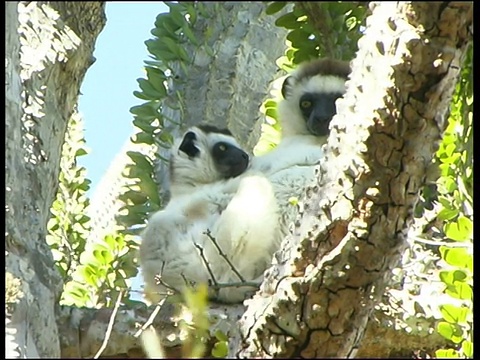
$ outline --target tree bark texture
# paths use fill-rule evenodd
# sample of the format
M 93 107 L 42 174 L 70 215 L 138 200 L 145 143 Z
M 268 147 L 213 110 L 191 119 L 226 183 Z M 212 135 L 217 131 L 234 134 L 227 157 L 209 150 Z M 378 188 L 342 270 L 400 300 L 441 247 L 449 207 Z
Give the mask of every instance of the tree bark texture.
M 47 230 L 46 225 L 50 215 L 50 209 L 57 190 L 61 149 L 68 120 L 77 102 L 80 86 L 87 68 L 93 63 L 92 55 L 96 38 L 105 24 L 104 5 L 100 2 L 6 2 L 6 151 L 5 155 L 6 169 L 6 325 L 6 357 L 60 357 L 60 345 L 55 317 L 55 311 L 62 288 L 62 281 L 55 268 L 50 250 L 45 241 Z
M 406 244 L 405 240 L 420 189 L 424 182 L 427 166 L 431 163 L 447 117 L 449 105 L 467 47 L 472 39 L 472 16 L 473 6 L 471 2 L 371 2 L 372 14 L 368 19 L 365 35 L 359 42 L 359 50 L 352 64 L 352 72 L 344 99 L 338 102 L 338 115 L 333 119 L 320 185 L 307 189 L 304 201 L 300 204 L 298 221 L 276 257 L 278 263 L 268 270 L 260 291 L 247 304 L 247 309 L 240 322 L 242 343 L 235 355 L 241 357 L 351 357 L 355 355 L 363 336 L 371 310 L 384 291 L 391 269 L 397 264 Z
M 188 72 L 178 64 L 174 64 L 174 69 L 177 80 L 169 84 L 169 96 L 162 102 L 163 114 L 175 122 L 165 121 L 163 128 L 174 136 L 178 136 L 189 126 L 205 123 L 219 127 L 228 127 L 244 148 L 251 150 L 258 141 L 260 134 L 260 105 L 268 94 L 269 85 L 277 70 L 275 60 L 283 54 L 286 48 L 285 40 L 286 30 L 275 26 L 276 17 L 265 14 L 266 2 L 203 2 L 207 16 L 199 16 L 194 26 L 193 31 L 201 46 L 187 45 L 186 49 L 193 59 L 193 63 L 188 66 Z M 161 160 L 156 165 L 156 177 L 161 187 L 162 198 L 168 186 L 168 166 Z M 169 150 L 159 147 L 158 153 L 167 159 Z

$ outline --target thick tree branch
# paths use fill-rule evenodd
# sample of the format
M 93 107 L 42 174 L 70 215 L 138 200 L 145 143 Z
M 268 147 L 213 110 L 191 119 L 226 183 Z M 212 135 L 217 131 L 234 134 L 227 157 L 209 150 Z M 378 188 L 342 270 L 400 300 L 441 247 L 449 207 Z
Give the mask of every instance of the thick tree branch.
M 419 192 L 444 127 L 448 108 L 465 52 L 471 40 L 472 3 L 422 2 L 374 2 L 365 35 L 360 41 L 346 95 L 338 104 L 338 114 L 334 120 L 323 167 L 324 177 L 321 185 L 307 190 L 306 200 L 300 212 L 300 225 L 284 243 L 279 265 L 275 265 L 269 270 L 260 292 L 250 301 L 241 321 L 242 346 L 236 355 L 241 357 L 298 356 L 306 357 L 353 356 L 363 336 L 371 310 L 384 291 L 390 269 L 396 265 L 406 245 L 405 240 Z
M 12 296 L 6 299 L 6 331 L 14 337 L 9 354 L 18 357 L 60 357 L 60 349 L 54 311 L 63 285 L 54 265 L 51 251 L 45 240 L 48 219 L 51 215 L 49 211 L 57 191 L 61 150 L 67 125 L 76 105 L 81 83 L 87 69 L 93 62 L 93 50 L 96 39 L 105 24 L 104 6 L 103 2 L 6 2 L 6 45 L 6 137 L 5 158 L 6 212 L 5 217 L 6 273 L 13 288 L 8 291 Z

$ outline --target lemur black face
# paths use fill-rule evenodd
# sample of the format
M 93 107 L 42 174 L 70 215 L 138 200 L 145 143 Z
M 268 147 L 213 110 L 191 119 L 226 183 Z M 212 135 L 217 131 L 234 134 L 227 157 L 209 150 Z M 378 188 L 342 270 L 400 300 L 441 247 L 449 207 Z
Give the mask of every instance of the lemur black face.
M 338 93 L 306 93 L 299 99 L 299 106 L 306 123 L 308 129 L 313 135 L 320 136 L 325 136 L 329 134 L 329 124 L 336 112 L 335 101 L 344 94 Z
M 200 151 L 199 150 L 195 145 L 196 136 L 195 133 L 190 131 L 185 134 L 183 138 L 182 142 L 179 147 L 179 150 L 185 153 L 190 157 L 194 157 L 198 155 Z
M 230 178 L 235 177 L 243 173 L 246 169 L 248 165 L 249 161 L 248 154 L 239 148 L 233 145 L 226 142 L 218 142 L 213 146 L 212 151 L 212 156 L 218 171 L 226 178 Z

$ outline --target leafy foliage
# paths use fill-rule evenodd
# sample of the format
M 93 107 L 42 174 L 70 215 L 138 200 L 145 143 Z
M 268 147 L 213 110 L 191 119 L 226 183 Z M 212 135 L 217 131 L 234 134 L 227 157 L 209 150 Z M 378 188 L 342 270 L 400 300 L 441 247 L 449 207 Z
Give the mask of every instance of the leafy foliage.
M 194 288 L 190 287 L 186 287 L 185 291 L 182 293 L 184 302 L 186 307 L 183 318 L 180 322 L 180 326 L 187 335 L 182 350 L 184 357 L 191 358 L 195 358 L 203 356 L 206 350 L 206 345 L 210 337 L 209 332 L 210 323 L 208 317 L 208 288 L 206 284 L 201 284 Z
M 162 200 L 159 195 L 159 182 L 155 175 L 155 164 L 160 161 L 167 161 L 154 151 L 157 147 L 164 148 L 169 148 L 173 141 L 171 135 L 165 128 L 165 121 L 174 122 L 163 111 L 162 103 L 180 80 L 175 75 L 174 66 L 179 66 L 186 70 L 191 62 L 190 57 L 185 49 L 188 44 L 199 44 L 192 29 L 199 12 L 203 13 L 203 7 L 201 3 L 185 2 L 178 3 L 170 2 L 165 2 L 169 9 L 169 13 L 162 13 L 157 16 L 151 33 L 154 37 L 144 42 L 152 59 L 145 61 L 145 78 L 137 79 L 140 91 L 134 91 L 135 96 L 145 102 L 140 105 L 133 106 L 130 110 L 134 117 L 133 123 L 138 130 L 131 140 L 134 144 L 143 144 L 154 150 L 149 153 L 133 152 L 126 153 L 133 161 L 126 169 L 124 176 L 131 180 L 120 198 L 126 205 L 121 209 L 121 213 L 116 220 L 126 228 L 125 233 L 130 234 L 138 234 L 149 215 L 163 207 Z
M 136 244 L 134 240 L 123 235 L 107 235 L 100 243 L 89 243 L 87 240 L 92 230 L 90 218 L 86 215 L 89 204 L 89 200 L 86 193 L 89 189 L 90 180 L 85 178 L 85 168 L 77 166 L 77 157 L 87 154 L 83 135 L 82 118 L 75 112 L 69 122 L 62 151 L 60 167 L 59 186 L 56 198 L 51 209 L 52 216 L 47 225 L 48 229 L 47 242 L 51 248 L 57 268 L 62 275 L 65 285 L 61 300 L 63 304 L 94 307 L 103 305 L 110 306 L 118 294 L 119 290 L 128 288 L 128 279 L 136 275 L 137 271 L 133 257 Z
M 82 120 L 78 113 L 74 113 L 69 121 L 62 150 L 60 165 L 59 185 L 56 197 L 50 210 L 52 215 L 47 224 L 48 233 L 46 240 L 51 249 L 56 266 L 62 276 L 64 281 L 68 281 L 79 264 L 80 254 L 84 251 L 88 235 L 91 230 L 90 219 L 85 213 L 90 201 L 86 196 L 90 182 L 85 176 L 86 170 L 82 167 L 77 167 L 76 157 L 82 156 L 88 153 L 84 146 L 85 142 L 83 135 Z
M 452 304 L 446 304 L 440 308 L 444 320 L 437 325 L 437 331 L 447 339 L 460 346 L 456 349 L 441 349 L 436 352 L 437 357 L 473 357 L 473 180 L 473 134 L 472 129 L 473 111 L 473 95 L 472 48 L 470 48 L 461 74 L 461 78 L 452 102 L 451 113 L 443 139 L 437 152 L 437 157 L 441 174 L 437 183 L 439 196 L 440 209 L 437 216 L 439 220 L 444 221 L 443 230 L 445 237 L 445 245 L 441 246 L 439 250 L 442 258 L 446 264 L 439 275 L 441 280 L 445 285 L 445 293 L 452 297 Z M 463 246 L 450 246 L 452 242 Z
M 81 254 L 80 259 L 80 264 L 72 274 L 72 280 L 66 284 L 63 296 L 62 303 L 69 305 L 95 307 L 107 306 L 108 307 L 113 306 L 118 295 L 121 290 L 125 290 L 129 288 L 128 281 L 137 274 L 137 267 L 135 264 L 134 254 L 138 244 L 134 240 L 130 235 L 115 234 L 117 235 L 106 235 L 101 242 L 89 244 L 86 251 Z
M 277 18 L 276 25 L 291 30 L 287 35 L 287 39 L 290 44 L 290 48 L 285 56 L 295 65 L 305 61 L 320 57 L 331 57 L 337 59 L 352 60 L 357 49 L 357 42 L 361 35 L 361 27 L 364 23 L 366 15 L 366 9 L 361 3 L 355 2 L 294 2 L 291 11 L 283 14 Z M 266 9 L 268 14 L 275 14 L 283 8 L 286 3 L 272 2 Z

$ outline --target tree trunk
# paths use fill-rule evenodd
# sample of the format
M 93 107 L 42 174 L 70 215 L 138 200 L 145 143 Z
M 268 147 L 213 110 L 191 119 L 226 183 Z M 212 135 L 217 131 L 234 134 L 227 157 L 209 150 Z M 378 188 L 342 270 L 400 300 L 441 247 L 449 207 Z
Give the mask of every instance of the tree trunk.
M 319 185 L 307 190 L 305 201 L 300 207 L 298 225 L 284 243 L 276 265 L 269 270 L 261 289 L 252 300 L 247 301 L 247 309 L 240 322 L 242 343 L 236 355 L 243 357 L 353 357 L 359 347 L 373 306 L 383 293 L 391 270 L 399 261 L 420 189 L 425 179 L 426 169 L 434 157 L 437 142 L 442 134 L 450 102 L 466 50 L 472 38 L 472 2 L 371 2 L 372 14 L 368 19 L 365 35 L 361 40 L 344 99 L 339 104 L 322 169 L 323 177 Z
M 105 23 L 104 4 L 100 2 L 6 2 L 6 179 L 6 353 L 6 357 L 60 357 L 60 345 L 55 317 L 55 312 L 62 287 L 62 281 L 54 265 L 51 253 L 45 241 L 49 211 L 57 190 L 61 149 L 68 120 L 77 102 L 80 86 L 87 68 L 93 63 L 92 55 L 95 41 Z

